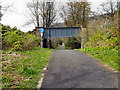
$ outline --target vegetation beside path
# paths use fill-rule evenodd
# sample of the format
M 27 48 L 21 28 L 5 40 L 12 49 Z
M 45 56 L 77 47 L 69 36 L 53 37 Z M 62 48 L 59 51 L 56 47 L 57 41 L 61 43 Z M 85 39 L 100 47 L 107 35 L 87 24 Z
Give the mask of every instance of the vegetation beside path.
M 4 54 L 1 54 L 3 58 L 2 59 L 2 80 L 1 78 L 2 82 L 2 88 L 36 88 L 37 85 L 39 80 L 40 80 L 40 76 L 50 57 L 51 51 L 53 50 L 46 49 L 42 49 L 42 51 L 40 47 L 38 47 L 34 48 L 34 49 L 30 51 L 26 50 L 28 51 L 22 51 L 12 52 L 8 50 L 9 51 L 0 51 Z
M 43 48 L 41 51 L 40 42 L 40 33 L 32 32 L 23 32 L 19 30 L 15 27 L 13 28 L 8 25 L 7 26 L 0 24 L 0 28 L 1 30 L 0 34 L 2 37 L 2 43 L 0 43 L 1 47 L 2 45 L 2 50 L 0 50 L 0 56 L 2 61 L 0 62 L 2 74 L 0 76 L 0 80 L 2 84 L 1 83 L 0 87 L 5 88 L 36 88 L 41 75 L 43 69 L 46 65 L 50 57 L 52 50 L 46 49 Z
M 119 55 L 118 50 L 119 49 L 109 49 L 109 47 L 86 47 L 88 48 L 81 49 L 79 50 L 85 52 L 100 60 L 109 65 L 115 69 L 119 71 L 120 71 L 119 65 L 120 67 L 120 62 L 118 58 L 118 53 Z
M 59 50 L 61 47 L 60 43 L 56 49 Z
M 84 42 L 84 49 L 81 49 L 81 51 L 83 51 L 95 57 L 96 58 L 97 58 L 109 65 L 115 69 L 120 71 L 120 62 L 119 58 L 120 54 L 119 55 L 120 48 L 119 33 L 119 31 L 116 24 L 113 24 L 111 25 L 107 28 L 100 28 L 93 33 L 92 32 L 91 36 L 89 36 L 87 41 L 86 42 L 85 44 Z

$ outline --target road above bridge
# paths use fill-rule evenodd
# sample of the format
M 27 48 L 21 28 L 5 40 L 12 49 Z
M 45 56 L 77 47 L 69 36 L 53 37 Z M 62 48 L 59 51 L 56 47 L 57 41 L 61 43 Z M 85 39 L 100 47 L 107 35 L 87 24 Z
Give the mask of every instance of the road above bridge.
M 76 50 L 54 50 L 53 53 L 53 55 L 50 61 L 48 68 L 48 70 L 45 76 L 44 80 L 42 84 L 42 88 L 118 88 L 118 78 L 116 74 L 103 67 L 100 66 L 98 61 L 90 57 L 84 53 L 81 52 Z

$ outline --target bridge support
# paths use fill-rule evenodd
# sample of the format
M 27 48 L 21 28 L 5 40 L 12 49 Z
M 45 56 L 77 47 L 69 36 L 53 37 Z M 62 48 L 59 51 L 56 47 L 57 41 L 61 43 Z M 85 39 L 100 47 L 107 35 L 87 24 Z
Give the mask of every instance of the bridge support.
M 46 48 L 47 48 L 47 39 L 43 39 L 43 47 Z
M 51 37 L 49 40 L 49 44 L 50 50 L 52 48 L 51 41 Z

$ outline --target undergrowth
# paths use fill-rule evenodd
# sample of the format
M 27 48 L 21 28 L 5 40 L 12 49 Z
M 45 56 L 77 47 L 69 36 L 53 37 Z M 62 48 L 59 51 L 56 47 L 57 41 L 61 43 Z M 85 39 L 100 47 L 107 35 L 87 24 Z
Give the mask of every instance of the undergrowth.
M 109 47 L 86 47 L 88 48 L 81 49 L 79 50 L 87 53 L 88 53 L 96 58 L 97 58 L 109 65 L 115 69 L 120 71 L 119 65 L 120 66 L 118 55 L 118 48 L 114 49 L 109 49 Z
M 34 50 L 28 51 L 22 51 L 9 53 L 8 51 L 4 52 L 4 54 L 2 54 L 2 83 L 2 88 L 36 88 L 37 85 L 40 78 L 40 76 L 44 67 L 45 67 L 50 57 L 51 51 L 52 50 L 46 49 L 43 48 L 42 51 L 40 47 L 36 47 Z

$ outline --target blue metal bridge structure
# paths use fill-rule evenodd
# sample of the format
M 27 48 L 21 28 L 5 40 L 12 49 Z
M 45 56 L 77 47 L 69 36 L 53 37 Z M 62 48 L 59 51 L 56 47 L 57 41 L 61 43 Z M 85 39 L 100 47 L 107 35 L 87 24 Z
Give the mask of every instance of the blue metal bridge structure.
M 51 38 L 59 38 L 70 37 L 74 37 L 79 36 L 79 35 L 82 30 L 82 28 L 80 27 L 55 27 L 53 28 L 44 28 L 43 39 L 43 46 L 46 47 L 47 39 L 49 39 L 50 41 L 49 40 L 50 44 L 50 48 L 51 48 Z M 38 30 L 43 27 L 36 27 L 36 30 Z
M 69 37 L 73 37 L 78 36 L 78 34 L 81 30 L 81 28 L 79 27 L 64 27 L 60 28 L 44 28 L 44 30 L 45 30 L 43 34 L 43 38 L 58 38 Z

